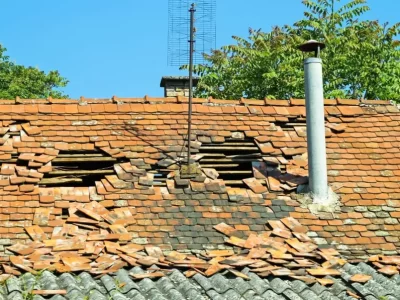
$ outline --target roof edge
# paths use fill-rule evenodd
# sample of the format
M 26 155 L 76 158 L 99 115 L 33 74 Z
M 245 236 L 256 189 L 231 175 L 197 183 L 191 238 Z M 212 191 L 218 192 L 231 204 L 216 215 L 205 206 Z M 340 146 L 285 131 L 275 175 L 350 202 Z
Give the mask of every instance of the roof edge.
M 169 103 L 188 103 L 188 97 L 181 96 L 171 97 L 153 97 L 146 95 L 143 97 L 122 97 L 114 96 L 110 98 L 87 98 L 82 96 L 78 99 L 54 99 L 50 97 L 41 99 L 21 99 L 20 97 L 16 97 L 16 99 L 0 99 L 0 104 L 79 104 L 81 105 L 97 103 L 102 104 L 113 103 L 117 104 L 134 103 L 150 104 Z M 300 106 L 305 106 L 305 99 L 274 100 L 265 98 L 266 99 L 252 99 L 242 98 L 238 100 L 215 99 L 211 97 L 206 98 L 193 98 L 193 103 L 199 103 L 212 106 L 281 106 L 285 107 Z M 373 106 L 392 106 L 397 107 L 396 103 L 390 100 L 376 100 L 338 99 L 324 99 L 324 106 Z

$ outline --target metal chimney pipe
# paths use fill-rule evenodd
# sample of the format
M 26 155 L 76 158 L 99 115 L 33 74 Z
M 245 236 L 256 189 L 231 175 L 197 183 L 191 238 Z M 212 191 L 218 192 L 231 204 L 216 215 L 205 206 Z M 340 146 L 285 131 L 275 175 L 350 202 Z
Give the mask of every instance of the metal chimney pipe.
M 326 157 L 325 127 L 324 110 L 323 82 L 322 75 L 322 61 L 319 57 L 320 50 L 324 49 L 325 45 L 316 41 L 309 41 L 298 48 L 304 52 L 315 52 L 315 57 L 304 58 L 305 86 L 307 135 L 308 160 L 309 178 L 309 190 L 313 196 L 314 202 L 324 203 L 328 200 L 327 162 Z

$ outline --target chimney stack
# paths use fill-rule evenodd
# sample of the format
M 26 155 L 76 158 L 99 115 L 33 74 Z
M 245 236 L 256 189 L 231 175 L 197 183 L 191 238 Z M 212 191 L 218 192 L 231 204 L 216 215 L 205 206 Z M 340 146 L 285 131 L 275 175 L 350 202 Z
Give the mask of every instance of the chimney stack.
M 328 200 L 327 164 L 326 155 L 325 128 L 324 109 L 323 81 L 322 76 L 322 61 L 320 58 L 320 52 L 326 45 L 315 40 L 311 40 L 299 46 L 299 50 L 303 52 L 314 52 L 316 57 L 309 57 L 304 59 L 305 84 L 306 112 L 307 134 L 308 162 L 309 176 L 309 189 L 314 203 L 318 203 L 325 204 Z
M 160 83 L 160 87 L 164 87 L 164 97 L 171 97 L 180 96 L 189 97 L 189 76 L 163 76 Z M 193 87 L 196 87 L 197 84 L 199 79 L 195 77 L 193 79 Z

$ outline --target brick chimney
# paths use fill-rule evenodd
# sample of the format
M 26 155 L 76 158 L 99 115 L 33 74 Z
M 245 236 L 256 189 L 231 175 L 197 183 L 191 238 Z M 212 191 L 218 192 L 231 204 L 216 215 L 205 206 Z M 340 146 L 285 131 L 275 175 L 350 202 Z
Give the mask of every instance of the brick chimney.
M 163 76 L 160 83 L 160 87 L 164 87 L 164 97 L 184 96 L 187 97 L 189 96 L 189 77 L 187 76 Z M 196 87 L 197 84 L 199 79 L 195 77 L 193 79 L 193 87 Z

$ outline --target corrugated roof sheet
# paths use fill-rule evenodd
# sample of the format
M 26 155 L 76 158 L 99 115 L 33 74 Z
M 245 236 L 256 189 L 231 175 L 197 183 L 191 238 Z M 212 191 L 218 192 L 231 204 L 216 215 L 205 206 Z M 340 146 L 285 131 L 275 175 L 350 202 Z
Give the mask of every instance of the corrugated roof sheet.
M 245 269 L 242 271 L 249 276 L 250 280 L 246 280 L 227 274 L 217 274 L 207 278 L 198 273 L 192 278 L 187 278 L 178 270 L 174 270 L 165 277 L 158 279 L 150 279 L 134 280 L 130 274 L 140 274 L 144 271 L 138 267 L 128 270 L 121 269 L 117 273 L 96 279 L 89 274 L 84 272 L 78 275 L 64 274 L 56 276 L 46 270 L 38 277 L 28 273 L 18 278 L 9 279 L 5 284 L 0 287 L 0 299 L 5 300 L 28 299 L 27 296 L 32 295 L 35 300 L 50 299 L 45 295 L 33 295 L 32 290 L 65 290 L 66 294 L 50 296 L 52 300 L 73 299 L 80 299 L 107 300 L 112 299 L 125 300 L 136 299 L 140 300 L 201 299 L 229 300 L 238 299 L 245 300 L 278 299 L 282 300 L 287 299 L 309 300 L 326 299 L 365 299 L 369 300 L 386 299 L 391 300 L 400 299 L 400 276 L 396 275 L 390 278 L 377 273 L 370 267 L 363 262 L 356 265 L 348 264 L 344 266 L 341 278 L 333 278 L 334 284 L 329 286 L 324 286 L 318 283 L 306 284 L 299 280 L 290 280 L 271 277 L 261 278 Z M 366 283 L 352 282 L 349 278 L 356 273 L 370 274 L 373 278 Z

